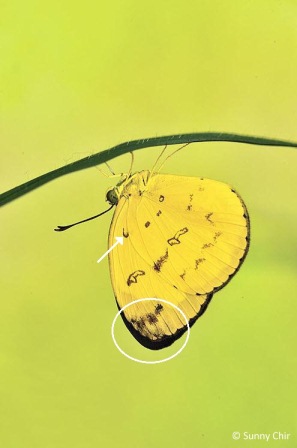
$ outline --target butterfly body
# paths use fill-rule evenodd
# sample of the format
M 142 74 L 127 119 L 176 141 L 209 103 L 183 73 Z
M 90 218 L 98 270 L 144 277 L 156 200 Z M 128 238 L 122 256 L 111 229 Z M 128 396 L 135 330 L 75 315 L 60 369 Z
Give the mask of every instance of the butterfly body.
M 107 193 L 107 200 L 116 206 L 109 234 L 109 246 L 113 245 L 115 236 L 124 236 L 124 245 L 110 252 L 109 259 L 112 283 L 119 309 L 135 300 L 143 298 L 158 298 L 167 300 L 180 308 L 185 313 L 191 326 L 205 310 L 215 292 L 224 286 L 237 271 L 247 253 L 249 242 L 249 222 L 247 210 L 241 198 L 229 185 L 208 179 L 161 174 L 153 174 L 149 171 L 143 171 L 130 175 L 125 175 L 117 185 Z M 144 346 L 151 349 L 160 349 L 170 345 L 186 331 L 186 323 L 178 311 L 166 304 L 152 300 L 131 305 L 122 314 L 123 320 L 135 338 Z

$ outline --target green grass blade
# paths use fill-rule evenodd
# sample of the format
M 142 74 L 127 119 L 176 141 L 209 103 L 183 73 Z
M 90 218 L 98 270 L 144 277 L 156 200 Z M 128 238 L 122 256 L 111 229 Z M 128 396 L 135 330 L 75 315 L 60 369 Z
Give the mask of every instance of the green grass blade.
M 210 132 L 206 133 L 197 133 L 173 135 L 129 141 L 71 163 L 37 177 L 10 190 L 0 194 L 0 207 L 32 191 L 53 180 L 70 173 L 96 166 L 128 152 L 150 147 L 169 145 L 183 144 L 195 142 L 212 142 L 216 141 L 242 143 L 256 145 L 274 146 L 297 147 L 297 143 L 281 140 L 227 133 L 215 133 Z

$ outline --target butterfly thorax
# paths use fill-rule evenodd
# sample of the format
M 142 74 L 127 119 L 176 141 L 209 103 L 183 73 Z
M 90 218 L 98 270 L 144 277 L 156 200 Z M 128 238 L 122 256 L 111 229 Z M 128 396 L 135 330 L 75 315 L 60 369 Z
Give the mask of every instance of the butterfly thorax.
M 109 188 L 106 194 L 106 200 L 112 205 L 117 205 L 121 197 L 126 197 L 127 199 L 132 196 L 140 193 L 138 192 L 143 192 L 146 188 L 149 178 L 151 174 L 147 169 L 143 171 L 134 173 L 130 175 L 124 173 L 120 180 L 115 187 Z

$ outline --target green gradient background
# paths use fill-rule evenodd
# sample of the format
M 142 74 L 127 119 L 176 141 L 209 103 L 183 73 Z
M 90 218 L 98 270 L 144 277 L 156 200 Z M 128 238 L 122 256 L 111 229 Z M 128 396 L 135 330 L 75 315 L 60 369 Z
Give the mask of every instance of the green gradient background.
M 106 208 L 105 191 L 115 181 L 103 177 L 95 168 L 59 179 L 1 209 L 0 392 L 0 448 L 187 447 L 215 448 L 272 446 L 289 448 L 297 446 L 295 409 L 296 349 L 296 150 L 221 143 L 191 145 L 168 161 L 162 172 L 213 178 L 230 183 L 240 192 L 249 209 L 252 227 L 251 249 L 243 267 L 229 285 L 216 295 L 208 311 L 193 328 L 188 346 L 180 356 L 165 364 L 148 366 L 130 362 L 115 349 L 110 336 L 110 327 L 116 311 L 106 260 L 97 266 L 96 260 L 106 249 L 111 214 L 62 234 L 53 233 L 54 226 L 90 216 Z M 297 4 L 293 1 L 156 1 L 62 2 L 6 1 L 1 5 L 0 28 L 0 178 L 2 191 L 76 159 L 131 139 L 197 131 L 221 131 L 297 140 L 296 81 Z M 255 433 L 287 432 L 292 434 L 289 441 L 232 441 L 232 431 Z M 119 321 L 116 337 L 130 353 L 148 359 L 153 355 L 138 345 Z M 160 150 L 156 148 L 136 152 L 135 170 L 151 168 Z M 130 161 L 129 154 L 112 161 L 114 171 L 127 171 Z

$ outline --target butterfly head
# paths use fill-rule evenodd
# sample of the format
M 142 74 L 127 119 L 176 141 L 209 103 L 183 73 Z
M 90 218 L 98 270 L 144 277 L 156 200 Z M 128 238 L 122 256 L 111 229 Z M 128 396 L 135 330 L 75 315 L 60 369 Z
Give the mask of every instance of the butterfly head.
M 122 193 L 125 186 L 128 180 L 131 176 L 132 175 L 126 174 L 122 174 L 122 176 L 120 180 L 117 184 L 117 185 L 108 189 L 106 195 L 106 201 L 110 203 L 112 205 L 117 205 Z
M 106 194 L 106 201 L 111 205 L 117 205 L 121 197 L 123 196 L 127 199 L 131 196 L 137 196 L 144 192 L 147 187 L 148 182 L 151 175 L 150 171 L 144 170 L 145 171 L 136 172 L 132 174 L 122 174 L 120 180 L 116 186 L 109 188 Z

